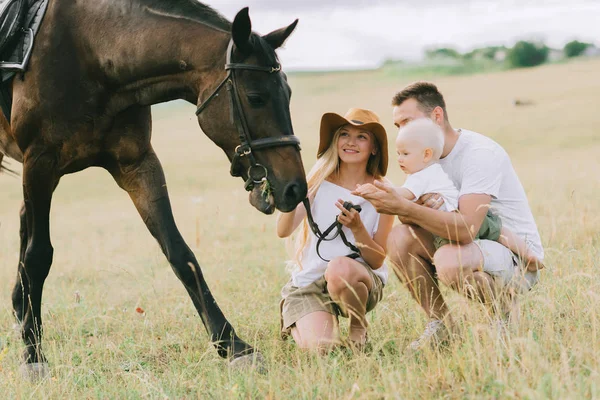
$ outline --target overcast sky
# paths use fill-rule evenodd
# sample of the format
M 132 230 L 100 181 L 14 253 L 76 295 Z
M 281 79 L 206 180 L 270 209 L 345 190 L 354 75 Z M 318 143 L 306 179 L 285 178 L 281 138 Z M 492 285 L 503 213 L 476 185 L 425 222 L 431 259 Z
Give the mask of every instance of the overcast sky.
M 424 47 L 450 46 L 462 51 L 485 45 L 511 45 L 518 39 L 543 39 L 551 46 L 561 48 L 566 42 L 575 38 L 600 44 L 600 0 L 480 0 L 430 0 L 426 1 L 382 0 L 216 0 L 207 2 L 231 20 L 242 7 L 249 6 L 254 31 L 263 34 L 286 25 L 298 17 L 300 21 L 296 30 L 279 54 L 285 69 L 320 69 L 366 67 L 376 67 L 387 58 L 414 60 L 421 58 Z

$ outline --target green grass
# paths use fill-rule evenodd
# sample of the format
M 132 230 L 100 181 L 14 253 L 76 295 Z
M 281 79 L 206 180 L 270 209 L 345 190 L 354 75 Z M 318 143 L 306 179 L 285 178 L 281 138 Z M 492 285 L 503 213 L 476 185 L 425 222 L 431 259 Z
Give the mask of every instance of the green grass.
M 95 168 L 63 179 L 56 192 L 51 215 L 51 231 L 55 254 L 53 267 L 44 289 L 45 351 L 50 363 L 51 379 L 36 385 L 23 381 L 18 373 L 22 343 L 14 329 L 10 298 L 18 260 L 18 215 L 22 191 L 19 179 L 0 176 L 0 343 L 0 397 L 10 399 L 40 398 L 163 399 L 221 398 L 318 399 L 442 398 L 453 399 L 577 399 L 600 398 L 600 188 L 597 174 L 600 170 L 597 101 L 600 85 L 598 60 L 514 71 L 435 79 L 446 98 L 452 124 L 483 132 L 507 148 L 527 193 L 546 249 L 548 266 L 534 290 L 521 298 L 520 321 L 506 341 L 499 340 L 488 326 L 489 313 L 480 306 L 444 289 L 459 330 L 459 338 L 444 352 L 412 357 L 403 348 L 421 332 L 426 322 L 423 313 L 394 277 L 386 287 L 383 300 L 370 316 L 371 353 L 351 357 L 341 352 L 323 357 L 307 354 L 279 338 L 278 293 L 287 280 L 285 244 L 275 236 L 274 218 L 261 215 L 249 205 L 242 181 L 228 176 L 229 165 L 223 153 L 201 134 L 193 115 L 194 107 L 176 103 L 155 108 L 153 144 L 164 166 L 176 220 L 183 235 L 196 254 L 217 301 L 240 335 L 262 351 L 270 367 L 266 375 L 234 372 L 216 354 L 189 299 L 124 192 L 119 190 L 106 172 Z M 295 131 L 302 141 L 304 163 L 308 169 L 314 162 L 320 116 L 325 111 L 345 112 L 350 106 L 368 107 L 379 113 L 391 139 L 395 136 L 389 103 L 394 92 L 420 76 L 382 80 L 365 73 L 290 77 L 294 93 L 292 108 Z M 512 107 L 513 97 L 527 98 L 535 103 L 527 107 Z M 392 163 L 389 178 L 400 185 L 404 177 Z

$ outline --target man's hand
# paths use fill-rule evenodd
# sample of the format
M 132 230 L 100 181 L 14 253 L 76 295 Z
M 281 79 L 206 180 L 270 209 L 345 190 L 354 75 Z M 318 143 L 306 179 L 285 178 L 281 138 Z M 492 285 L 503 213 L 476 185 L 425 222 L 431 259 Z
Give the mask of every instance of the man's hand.
M 379 213 L 394 215 L 402 215 L 407 214 L 407 210 L 411 203 L 411 202 L 402 197 L 395 191 L 394 187 L 386 183 L 377 180 L 372 184 L 359 185 L 352 194 L 362 197 L 371 203 Z
M 440 209 L 443 205 L 444 201 L 443 197 L 439 194 L 435 193 L 428 193 L 421 196 L 415 203 L 432 209 L 436 210 Z
M 356 185 L 355 191 L 351 192 L 351 193 L 358 196 L 363 197 L 366 195 L 370 195 L 376 193 L 380 191 L 377 187 L 370 183 L 365 184 L 361 185 Z

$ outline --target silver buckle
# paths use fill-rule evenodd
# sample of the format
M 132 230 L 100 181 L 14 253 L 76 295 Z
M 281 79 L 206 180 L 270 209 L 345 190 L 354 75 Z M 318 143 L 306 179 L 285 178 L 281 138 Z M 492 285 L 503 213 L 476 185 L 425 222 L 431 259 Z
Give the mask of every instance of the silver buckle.
M 242 152 L 239 151 L 242 145 L 238 145 L 235 149 L 236 154 L 240 155 L 241 156 L 246 156 L 252 153 L 251 148 Z

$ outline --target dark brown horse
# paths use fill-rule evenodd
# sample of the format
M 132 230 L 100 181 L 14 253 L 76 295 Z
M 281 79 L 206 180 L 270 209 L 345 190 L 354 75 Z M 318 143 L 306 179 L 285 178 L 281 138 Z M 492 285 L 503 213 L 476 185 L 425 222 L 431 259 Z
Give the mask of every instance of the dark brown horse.
M 187 290 L 220 356 L 243 362 L 253 355 L 254 349 L 238 337 L 213 298 L 194 255 L 183 239 L 174 221 L 162 167 L 151 145 L 151 105 L 176 99 L 183 99 L 198 106 L 198 121 L 203 131 L 232 160 L 232 174 L 243 178 L 250 193 L 250 202 L 263 213 L 292 210 L 306 196 L 306 181 L 297 140 L 293 133 L 289 109 L 291 92 L 274 51 L 281 46 L 294 29 L 297 23 L 263 36 L 252 33 L 247 9 L 240 11 L 232 24 L 207 6 L 192 0 L 99 0 L 89 1 L 51 0 L 38 35 L 28 70 L 13 81 L 12 121 L 0 121 L 0 153 L 23 164 L 24 205 L 21 212 L 21 246 L 17 280 L 12 297 L 15 315 L 22 325 L 22 336 L 26 346 L 24 370 L 38 373 L 47 369 L 41 346 L 42 327 L 41 312 L 42 289 L 52 263 L 53 249 L 50 239 L 49 216 L 52 195 L 62 176 L 93 166 L 105 168 L 130 196 L 152 235 L 156 238 L 174 271 Z

